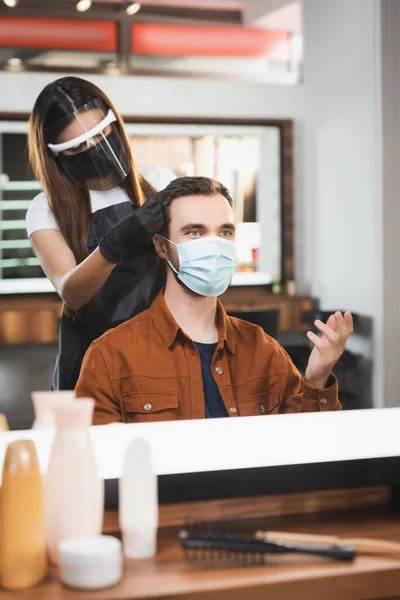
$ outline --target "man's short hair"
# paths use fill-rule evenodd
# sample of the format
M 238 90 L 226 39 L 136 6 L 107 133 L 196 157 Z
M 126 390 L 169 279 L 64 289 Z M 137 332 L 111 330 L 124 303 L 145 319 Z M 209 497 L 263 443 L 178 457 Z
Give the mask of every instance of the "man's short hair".
M 233 201 L 228 189 L 224 185 L 219 182 L 207 177 L 194 176 L 192 177 L 182 177 L 172 180 L 168 186 L 159 193 L 163 209 L 164 223 L 161 234 L 168 238 L 171 217 L 170 214 L 170 209 L 172 201 L 180 197 L 189 196 L 211 196 L 219 194 L 226 198 L 232 208 L 233 206 Z

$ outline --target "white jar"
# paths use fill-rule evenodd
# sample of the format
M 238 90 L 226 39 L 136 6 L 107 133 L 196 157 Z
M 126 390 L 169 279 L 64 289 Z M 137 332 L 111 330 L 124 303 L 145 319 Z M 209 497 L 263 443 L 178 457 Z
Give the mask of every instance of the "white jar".
M 98 590 L 114 586 L 121 580 L 123 572 L 122 559 L 122 548 L 121 543 L 117 538 L 110 536 L 94 536 L 90 537 L 73 538 L 62 541 L 59 547 L 59 573 L 62 583 L 71 588 L 85 590 Z

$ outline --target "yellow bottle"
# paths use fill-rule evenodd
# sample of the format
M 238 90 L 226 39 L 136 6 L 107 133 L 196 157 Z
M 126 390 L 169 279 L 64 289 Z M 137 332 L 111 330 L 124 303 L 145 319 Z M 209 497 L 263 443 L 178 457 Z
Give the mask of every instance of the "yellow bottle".
M 0 432 L 9 431 L 9 427 L 8 422 L 6 416 L 2 413 L 0 413 Z
M 33 442 L 29 440 L 22 440 L 9 443 L 5 457 L 0 502 L 0 583 L 6 589 L 20 589 L 32 587 L 40 582 L 45 578 L 47 571 L 44 512 L 42 482 L 36 450 Z

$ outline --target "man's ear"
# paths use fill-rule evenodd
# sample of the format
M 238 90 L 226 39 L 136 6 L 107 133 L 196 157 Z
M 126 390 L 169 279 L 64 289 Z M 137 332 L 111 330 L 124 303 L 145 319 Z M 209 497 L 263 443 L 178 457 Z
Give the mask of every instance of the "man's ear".
M 157 255 L 161 258 L 167 260 L 168 258 L 168 242 L 159 234 L 155 234 L 153 237 L 153 241 Z

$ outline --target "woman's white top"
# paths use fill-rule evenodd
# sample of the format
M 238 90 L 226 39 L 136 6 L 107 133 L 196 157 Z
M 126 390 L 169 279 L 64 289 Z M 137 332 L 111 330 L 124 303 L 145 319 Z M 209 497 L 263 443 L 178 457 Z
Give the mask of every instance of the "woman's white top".
M 44 192 L 42 192 L 34 198 L 26 214 L 26 226 L 28 237 L 34 232 L 38 230 L 49 229 L 59 229 L 54 216 Z M 107 191 L 96 191 L 90 190 L 91 212 L 93 213 L 104 208 L 124 202 L 129 201 L 128 196 L 122 188 L 118 187 Z M 176 176 L 169 170 L 159 165 L 148 165 L 140 169 L 140 173 L 153 187 L 157 191 L 164 189 Z

